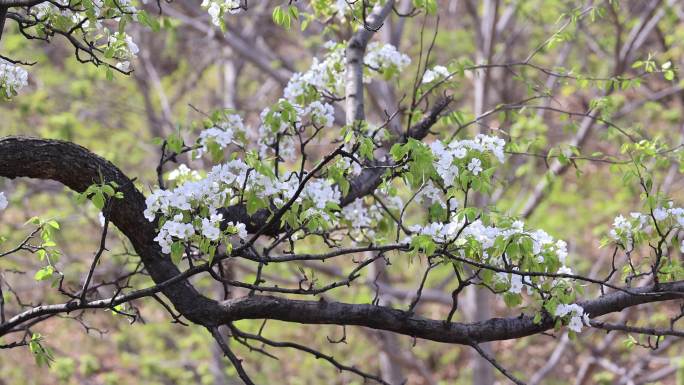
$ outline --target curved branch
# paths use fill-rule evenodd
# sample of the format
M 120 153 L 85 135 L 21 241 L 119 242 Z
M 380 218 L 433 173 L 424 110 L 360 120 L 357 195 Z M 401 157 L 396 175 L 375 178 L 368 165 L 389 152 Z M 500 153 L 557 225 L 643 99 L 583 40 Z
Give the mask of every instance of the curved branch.
M 538 324 L 534 323 L 532 316 L 527 315 L 505 318 L 493 318 L 482 322 L 466 323 L 447 323 L 441 320 L 433 320 L 414 315 L 406 311 L 368 304 L 351 304 L 335 302 L 294 300 L 269 296 L 255 296 L 224 301 L 222 305 L 225 316 L 221 321 L 226 323 L 237 319 L 260 319 L 265 318 L 305 324 L 329 324 L 362 326 L 439 342 L 467 345 L 484 342 L 519 338 L 540 333 L 554 327 L 554 318 L 547 315 Z M 618 292 L 605 295 L 598 298 L 580 303 L 587 313 L 593 318 L 642 304 L 681 298 L 684 294 L 684 280 L 660 285 L 659 289 L 665 293 L 657 292 L 654 287 L 633 288 L 633 294 Z
M 86 149 L 73 143 L 61 141 L 18 137 L 0 138 L 0 176 L 10 178 L 25 177 L 58 181 L 76 192 L 83 192 L 92 184 L 112 181 L 117 183 L 125 199 L 113 199 L 109 220 L 130 240 L 156 285 L 181 274 L 178 269 L 161 251 L 154 239 L 156 235 L 155 224 L 144 219 L 145 199 L 141 192 L 136 189 L 132 181 L 111 163 Z M 177 311 L 193 322 L 202 324 L 210 317 L 211 310 L 217 308 L 217 302 L 199 294 L 189 282 L 183 281 L 166 287 L 161 291 L 171 300 Z
M 161 290 L 183 316 L 193 322 L 210 328 L 241 319 L 271 319 L 306 324 L 357 325 L 440 342 L 468 345 L 476 343 L 524 337 L 542 332 L 554 327 L 554 319 L 547 314 L 536 325 L 530 315 L 506 318 L 493 318 L 483 322 L 467 323 L 447 322 L 420 317 L 409 312 L 382 306 L 321 301 L 307 301 L 256 295 L 220 302 L 202 296 L 187 280 L 178 278 L 181 273 L 154 241 L 156 224 L 146 221 L 142 213 L 145 206 L 143 195 L 133 186 L 133 182 L 111 163 L 78 145 L 63 141 L 10 137 L 0 139 L 0 176 L 11 178 L 24 177 L 56 180 L 78 192 L 83 192 L 90 184 L 113 181 L 119 184 L 125 198 L 112 201 L 110 219 L 130 240 L 152 278 L 158 285 L 168 280 L 174 283 L 162 285 Z M 633 289 L 629 292 L 618 291 L 580 304 L 591 317 L 596 317 L 641 304 L 684 298 L 684 280 L 658 285 Z M 54 311 L 67 312 L 71 309 L 67 303 Z

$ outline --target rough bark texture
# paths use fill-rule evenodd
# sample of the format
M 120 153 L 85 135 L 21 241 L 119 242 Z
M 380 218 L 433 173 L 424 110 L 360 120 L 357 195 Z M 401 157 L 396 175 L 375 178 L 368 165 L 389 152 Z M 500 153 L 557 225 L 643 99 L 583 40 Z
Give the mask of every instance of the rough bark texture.
M 72 143 L 16 137 L 0 139 L 0 175 L 8 178 L 25 177 L 58 181 L 76 192 L 82 192 L 94 183 L 114 181 L 118 183 L 125 199 L 113 201 L 110 217 L 111 222 L 128 237 L 155 282 L 161 283 L 179 274 L 177 267 L 163 254 L 154 240 L 156 233 L 155 224 L 144 219 L 145 199 L 141 192 L 137 190 L 130 179 L 111 163 L 82 147 Z M 209 316 L 208 311 L 216 308 L 217 302 L 201 296 L 187 281 L 170 286 L 163 290 L 164 295 L 171 299 L 178 311 L 191 321 L 202 324 Z

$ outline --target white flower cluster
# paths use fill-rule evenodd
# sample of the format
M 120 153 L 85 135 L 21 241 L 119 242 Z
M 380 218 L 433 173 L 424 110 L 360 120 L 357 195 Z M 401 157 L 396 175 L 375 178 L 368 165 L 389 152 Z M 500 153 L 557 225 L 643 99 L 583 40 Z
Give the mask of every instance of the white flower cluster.
M 328 128 L 333 126 L 334 120 L 334 109 L 332 105 L 318 101 L 313 101 L 303 109 L 303 115 L 308 116 L 311 123 L 318 127 L 324 127 Z
M 109 37 L 109 44 L 114 50 L 114 57 L 120 61 L 114 66 L 121 71 L 129 71 L 131 62 L 130 62 L 139 52 L 139 48 L 130 36 L 124 32 L 117 32 Z
M 171 246 L 175 240 L 187 241 L 195 234 L 195 229 L 191 223 L 185 223 L 183 220 L 183 214 L 176 214 L 173 219 L 165 222 L 159 230 L 158 236 L 153 239 L 161 246 L 162 252 L 167 253 L 171 253 Z
M 632 212 L 628 218 L 618 214 L 613 223 L 612 228 L 609 233 L 610 237 L 627 250 L 634 249 L 635 233 L 642 232 L 645 234 L 652 234 L 655 227 L 654 225 L 658 225 L 662 229 L 664 227 L 677 228 L 684 231 L 684 208 L 674 206 L 673 202 L 669 201 L 664 207 L 662 206 L 653 209 L 652 215 Z M 680 245 L 680 249 L 684 254 L 684 239 Z M 667 230 L 660 230 L 665 233 Z
M 207 218 L 202 218 L 202 234 L 207 238 L 213 241 L 218 240 L 221 234 L 220 225 L 223 218 L 222 214 L 214 214 Z
M 384 44 L 377 42 L 373 42 L 368 45 L 366 57 L 364 59 L 364 64 L 367 66 L 380 72 L 388 69 L 392 69 L 397 71 L 401 71 L 410 64 L 411 60 L 406 54 L 401 53 L 391 44 Z
M 443 208 L 446 209 L 447 205 L 443 195 L 442 191 L 437 188 L 430 179 L 422 188 L 418 194 L 416 194 L 415 200 L 420 203 L 424 203 L 430 206 L 437 203 Z M 449 201 L 450 207 L 453 211 L 457 206 L 457 202 L 455 198 L 451 198 Z
M 9 98 L 16 94 L 24 87 L 28 84 L 28 72 L 22 68 L 0 58 L 0 93 Z
M 332 105 L 315 100 L 305 106 L 302 106 L 293 101 L 280 99 L 274 107 L 267 107 L 260 113 L 261 123 L 257 131 L 258 135 L 259 152 L 262 157 L 267 157 L 273 152 L 274 144 L 278 140 L 278 155 L 287 161 L 291 161 L 295 159 L 296 154 L 295 135 L 295 129 L 310 124 L 318 128 L 329 128 L 333 126 L 334 122 L 334 109 Z M 283 104 L 289 106 L 293 110 L 286 114 L 282 109 Z
M 345 55 L 345 45 L 329 41 L 324 46 L 328 51 L 321 62 L 315 57 L 310 67 L 306 72 L 293 74 L 284 91 L 284 96 L 287 100 L 294 101 L 301 100 L 312 88 L 320 92 L 326 92 L 339 96 L 344 93 L 344 82 L 346 78 Z M 381 73 L 387 70 L 393 70 L 400 71 L 410 64 L 410 58 L 406 55 L 397 51 L 393 45 L 374 42 L 369 44 L 364 59 L 364 65 Z M 364 82 L 371 80 L 364 77 Z
M 245 131 L 243 120 L 238 114 L 229 114 L 219 123 L 202 131 L 197 141 L 200 146 L 195 155 L 195 158 L 200 158 L 204 153 L 208 151 L 208 147 L 209 143 L 214 143 L 218 145 L 220 149 L 224 149 L 232 143 L 236 133 Z
M 341 19 L 339 20 L 344 20 L 346 15 L 346 14 L 350 13 L 353 9 L 352 6 L 355 4 L 351 2 L 348 2 L 348 0 L 334 0 L 334 2 L 331 8 L 335 10 L 335 14 Z
M 466 225 L 461 221 L 454 221 L 447 223 L 434 222 L 425 226 L 413 225 L 408 229 L 415 233 L 429 236 L 439 243 L 457 243 L 457 237 L 462 240 L 473 240 L 480 245 L 482 252 L 482 259 L 493 266 L 504 267 L 502 259 L 491 260 L 490 254 L 498 238 L 503 240 L 506 245 L 515 236 L 517 241 L 530 237 L 532 244 L 532 256 L 540 263 L 544 263 L 549 258 L 553 258 L 565 266 L 568 253 L 566 241 L 556 240 L 547 233 L 541 229 L 530 232 L 524 230 L 524 225 L 522 221 L 514 221 L 509 227 L 485 226 L 480 219 Z M 463 250 L 459 249 L 461 256 L 465 257 Z
M 520 294 L 522 292 L 523 284 L 523 277 L 518 274 L 511 274 L 503 272 L 500 272 L 495 275 L 497 281 L 505 283 L 510 286 L 508 292 L 516 294 Z
M 239 158 L 213 167 L 204 179 L 188 178 L 174 189 L 166 190 L 156 189 L 146 200 L 145 218 L 152 222 L 159 214 L 164 221 L 156 240 L 166 253 L 170 249 L 170 245 L 175 241 L 187 241 L 197 234 L 214 241 L 220 238 L 218 231 L 221 220 L 218 210 L 227 205 L 237 203 L 237 197 L 248 192 L 253 193 L 260 199 L 271 202 L 279 208 L 292 198 L 299 185 L 299 180 L 296 175 L 290 173 L 283 175 L 281 180 L 271 178 L 252 169 Z M 325 211 L 329 203 L 338 203 L 342 195 L 332 181 L 325 179 L 310 179 L 295 202 L 312 206 L 308 215 L 320 215 L 332 221 Z M 237 223 L 231 226 L 243 240 L 247 236 L 244 224 Z M 184 170 L 178 171 L 179 175 L 192 175 L 192 171 Z M 209 214 L 201 218 L 200 212 L 206 212 Z
M 242 9 L 240 0 L 203 0 L 201 4 L 202 7 L 207 9 L 207 11 L 211 17 L 213 25 L 220 26 L 226 13 L 233 14 L 239 13 Z
M 261 157 L 265 158 L 269 156 L 275 146 L 276 139 L 278 142 L 278 155 L 286 161 L 291 161 L 295 159 L 296 154 L 294 137 L 290 134 L 294 126 L 301 125 L 301 121 L 303 112 L 301 107 L 297 104 L 291 103 L 295 111 L 294 121 L 291 121 L 285 118 L 283 112 L 278 111 L 277 107 L 267 107 L 260 113 L 261 124 L 258 128 L 258 137 L 259 153 Z M 277 105 L 285 102 L 282 98 Z
M 564 317 L 570 315 L 571 317 L 567 325 L 569 329 L 573 331 L 578 333 L 582 331 L 583 325 L 590 326 L 590 321 L 589 316 L 580 305 L 576 304 L 560 304 L 555 308 L 554 316 L 559 317 Z
M 330 181 L 326 179 L 313 179 L 306 184 L 299 199 L 301 202 L 301 197 L 309 199 L 313 202 L 315 209 L 324 210 L 328 202 L 339 202 L 341 198 L 341 193 L 337 187 Z M 290 195 L 294 194 L 293 190 Z
M 436 65 L 431 69 L 426 70 L 422 79 L 422 83 L 429 83 L 446 78 L 450 76 L 449 70 L 445 67 L 440 65 Z
M 664 221 L 668 219 L 674 220 L 680 227 L 684 227 L 684 208 L 680 207 L 674 207 L 673 202 L 669 202 L 667 207 L 660 207 L 656 208 L 653 212 L 653 217 L 658 221 Z
M 344 93 L 345 72 L 345 58 L 344 45 L 329 41 L 324 46 L 327 52 L 321 62 L 314 56 L 312 63 L 308 70 L 302 73 L 296 73 L 292 76 L 284 90 L 284 95 L 285 99 L 294 102 L 302 99 L 312 88 L 320 92 L 325 91 L 335 95 L 340 95 Z
M 102 19 L 106 16 L 114 20 L 119 21 L 122 14 L 134 14 L 138 11 L 133 5 L 131 0 L 118 0 L 109 2 L 104 0 L 92 0 L 79 6 L 79 10 L 75 12 L 69 8 L 74 6 L 70 0 L 55 0 L 48 2 L 42 2 L 32 6 L 29 9 L 29 13 L 37 19 L 41 21 L 46 21 L 55 16 L 60 16 L 62 20 L 67 19 L 76 24 L 80 24 L 84 30 L 92 32 L 92 31 L 103 28 Z M 88 15 L 94 16 L 97 21 L 93 25 L 89 20 Z
M 230 187 L 245 181 L 247 177 L 248 166 L 238 160 L 214 167 L 206 178 L 198 180 L 189 180 L 172 190 L 166 190 L 156 189 L 146 200 L 146 209 L 143 215 L 150 221 L 154 221 L 157 214 L 161 214 L 162 218 L 166 220 L 160 229 L 158 236 L 155 240 L 159 243 L 165 253 L 170 252 L 170 246 L 175 240 L 186 241 L 196 234 L 201 234 L 212 241 L 218 239 L 215 231 L 212 227 L 217 227 L 221 220 L 218 209 L 222 207 L 230 197 Z M 191 220 L 195 208 L 198 212 L 200 208 L 207 208 L 209 215 L 196 221 Z
M 468 163 L 463 165 L 468 171 L 474 175 L 479 175 L 483 170 L 481 156 L 486 153 L 492 153 L 501 164 L 504 160 L 504 151 L 505 141 L 498 137 L 479 134 L 473 139 L 467 140 L 453 141 L 446 146 L 442 141 L 434 141 L 430 146 L 434 156 L 434 167 L 438 174 L 448 186 L 452 185 L 454 180 L 459 174 L 459 160 L 465 160 L 470 156 L 472 157 Z
M 0 192 L 0 210 L 4 210 L 6 209 L 8 205 L 8 201 L 4 194 L 4 192 Z
M 354 245 L 357 241 L 372 240 L 376 233 L 374 229 L 377 223 L 383 219 L 383 212 L 381 206 L 377 203 L 367 205 L 362 198 L 358 198 L 353 202 L 342 208 L 341 215 L 342 219 L 349 223 L 351 227 L 349 229 L 348 234 Z
M 111 56 L 120 61 L 114 66 L 121 71 L 128 71 L 130 67 L 130 61 L 138 53 L 138 48 L 131 38 L 123 32 L 110 27 L 106 20 L 121 22 L 123 15 L 135 15 L 138 11 L 131 0 L 118 0 L 114 1 L 98 0 L 93 0 L 77 4 L 69 0 L 57 0 L 48 2 L 44 2 L 28 7 L 28 17 L 42 23 L 58 25 L 60 30 L 68 30 L 72 28 L 81 30 L 86 38 L 90 41 L 98 43 L 103 38 L 115 53 Z M 118 28 L 124 27 L 120 22 Z
M 188 168 L 185 164 L 181 164 L 178 168 L 170 172 L 168 176 L 168 181 L 175 181 L 184 182 L 188 180 L 197 180 L 202 179 L 200 175 L 196 170 L 192 170 Z
M 613 227 L 610 231 L 610 236 L 615 240 L 621 243 L 628 250 L 633 248 L 634 242 L 634 233 L 638 232 L 645 228 L 649 220 L 649 217 L 643 214 L 636 212 L 631 212 L 629 219 L 628 219 L 619 214 L 614 220 Z

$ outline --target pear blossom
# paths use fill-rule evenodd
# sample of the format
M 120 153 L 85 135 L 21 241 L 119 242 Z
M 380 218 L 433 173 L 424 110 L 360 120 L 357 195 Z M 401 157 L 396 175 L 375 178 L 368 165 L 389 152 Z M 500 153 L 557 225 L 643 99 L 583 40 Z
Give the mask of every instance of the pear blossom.
M 520 294 L 523 286 L 522 278 L 520 275 L 516 274 L 512 274 L 511 277 L 510 282 L 511 286 L 509 290 L 509 292 L 517 294 Z
M 0 93 L 4 94 L 3 96 L 9 98 L 18 93 L 23 88 L 28 85 L 28 74 L 26 70 L 5 60 L 0 58 Z
M 305 186 L 301 196 L 310 199 L 318 209 L 325 209 L 327 202 L 338 202 L 341 198 L 341 194 L 338 188 L 331 181 L 327 180 L 314 179 L 308 182 Z
M 201 177 L 199 173 L 195 170 L 189 169 L 185 164 L 181 164 L 178 168 L 170 172 L 167 179 L 170 181 L 183 180 L 199 180 Z
M 585 313 L 583 308 L 577 304 L 559 304 L 554 312 L 554 316 L 559 317 L 564 317 L 570 315 L 571 317 L 567 325 L 569 329 L 577 333 L 581 332 L 584 325 L 589 326 L 589 316 Z
M 322 103 L 319 101 L 315 101 L 307 105 L 303 110 L 303 115 L 309 115 L 312 123 L 317 126 L 326 127 L 332 127 L 334 120 L 334 110 L 333 106 L 327 103 Z
M 504 160 L 504 140 L 497 137 L 479 134 L 473 140 L 459 140 L 453 141 L 447 144 L 439 140 L 430 144 L 430 148 L 434 156 L 433 164 L 437 173 L 443 180 L 447 187 L 452 185 L 456 176 L 458 176 L 460 171 L 459 164 L 464 169 L 468 170 L 476 176 L 483 170 L 482 165 L 482 160 L 480 154 L 490 153 L 502 164 Z M 475 155 L 468 164 L 459 163 L 459 160 L 466 158 L 470 154 Z
M 364 64 L 371 68 L 381 72 L 387 69 L 393 68 L 400 71 L 410 64 L 411 60 L 406 54 L 401 53 L 391 44 L 384 44 L 377 42 L 373 42 L 368 45 L 366 55 L 364 58 Z
M 519 294 L 522 292 L 523 284 L 523 277 L 518 274 L 511 274 L 504 272 L 499 272 L 495 275 L 495 279 L 500 282 L 510 285 L 508 291 L 509 292 L 515 294 Z
M 210 240 L 215 241 L 219 239 L 221 232 L 219 227 L 221 222 L 223 218 L 222 214 L 214 214 L 207 218 L 202 218 L 202 226 L 201 231 L 203 236 Z
M 228 222 L 227 227 L 233 229 L 234 229 L 235 233 L 240 239 L 245 240 L 247 239 L 248 235 L 245 224 L 240 222 L 234 222 L 230 221 L 232 222 Z
M 630 220 L 621 215 L 619 215 L 615 218 L 609 234 L 613 239 L 623 244 L 627 249 L 631 249 L 633 246 L 633 239 L 634 233 L 643 229 L 648 222 L 649 217 L 640 213 L 632 212 L 634 213 L 630 213 Z
M 477 175 L 483 170 L 481 166 L 482 164 L 481 160 L 477 158 L 473 158 L 470 162 L 467 167 L 470 172 L 474 175 Z
M 115 64 L 115 68 L 116 68 L 121 71 L 126 72 L 128 72 L 130 69 L 130 61 L 123 61 Z
M 656 221 L 661 221 L 667 218 L 668 217 L 668 213 L 667 210 L 661 207 L 659 207 L 653 210 L 653 215 Z
M 307 71 L 295 73 L 291 78 L 285 88 L 283 93 L 284 99 L 294 102 L 303 100 L 310 90 L 325 91 L 334 95 L 344 95 L 344 81 L 346 77 L 345 56 L 345 44 L 328 41 L 323 45 L 327 51 L 321 60 L 315 57 Z M 391 69 L 401 72 L 410 62 L 410 58 L 396 49 L 393 45 L 374 42 L 368 45 L 364 59 L 364 64 L 374 70 L 381 72 Z M 363 77 L 364 83 L 371 79 Z
M 426 70 L 422 79 L 422 83 L 430 83 L 434 81 L 449 77 L 450 75 L 449 70 L 445 67 L 440 65 L 436 65 L 431 69 Z
M 364 202 L 362 198 L 357 198 L 356 200 L 342 209 L 342 217 L 351 223 L 352 227 L 357 228 L 355 229 L 371 226 L 373 218 L 369 215 L 371 210 L 364 206 Z
M 222 18 L 226 13 L 233 14 L 237 14 L 242 10 L 241 5 L 241 0 L 203 0 L 201 4 L 202 7 L 207 9 L 207 11 L 211 17 L 212 23 L 217 26 L 221 26 Z
M 242 119 L 238 114 L 231 114 L 226 116 L 224 120 L 213 126 L 206 129 L 201 132 L 197 141 L 200 146 L 195 155 L 195 158 L 200 158 L 204 153 L 208 151 L 208 144 L 212 142 L 216 143 L 220 149 L 224 149 L 232 143 L 237 132 L 243 132 L 245 129 Z
M 167 254 L 171 252 L 171 244 L 176 240 L 185 241 L 195 234 L 195 230 L 192 224 L 182 222 L 183 218 L 183 214 L 177 214 L 173 219 L 168 221 L 160 228 L 157 236 L 154 240 L 161 246 L 162 252 Z
M 428 181 L 421 189 L 419 193 L 415 197 L 416 201 L 420 202 L 424 202 L 430 205 L 437 203 L 443 208 L 447 207 L 446 203 L 442 195 L 443 195 L 441 191 L 435 187 L 433 181 Z M 451 199 L 455 202 L 455 200 Z

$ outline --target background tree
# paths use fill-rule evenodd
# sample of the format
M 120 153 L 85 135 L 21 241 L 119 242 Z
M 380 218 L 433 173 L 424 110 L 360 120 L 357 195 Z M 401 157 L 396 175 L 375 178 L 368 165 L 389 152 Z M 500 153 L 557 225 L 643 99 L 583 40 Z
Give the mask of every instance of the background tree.
M 682 90 L 676 72 L 681 59 L 682 5 L 674 1 L 593 2 L 559 1 L 346 1 L 276 2 L 216 1 L 137 4 L 126 1 L 0 1 L 4 29 L 0 81 L 3 134 L 30 134 L 44 139 L 10 136 L 0 140 L 0 173 L 3 179 L 0 267 L 1 382 L 146 383 L 273 383 L 483 383 L 675 383 L 681 367 L 682 270 L 679 232 L 684 224 L 684 210 L 679 207 Z M 283 349 L 297 350 L 297 359 L 287 360 Z M 27 380 L 26 370 L 42 374 Z

